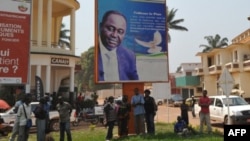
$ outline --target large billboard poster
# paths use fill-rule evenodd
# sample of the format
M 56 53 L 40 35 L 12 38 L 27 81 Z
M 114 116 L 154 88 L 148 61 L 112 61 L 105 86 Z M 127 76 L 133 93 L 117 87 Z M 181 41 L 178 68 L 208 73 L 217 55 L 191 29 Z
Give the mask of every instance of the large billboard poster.
M 29 54 L 30 42 L 30 21 L 31 5 L 30 0 L 1 0 L 0 3 L 0 84 L 4 84 L 27 83 L 28 77 Z
M 138 82 L 164 82 L 168 81 L 168 59 L 166 20 L 166 0 L 96 0 L 96 23 L 95 46 L 96 52 L 95 56 L 96 76 L 96 83 L 115 83 Z

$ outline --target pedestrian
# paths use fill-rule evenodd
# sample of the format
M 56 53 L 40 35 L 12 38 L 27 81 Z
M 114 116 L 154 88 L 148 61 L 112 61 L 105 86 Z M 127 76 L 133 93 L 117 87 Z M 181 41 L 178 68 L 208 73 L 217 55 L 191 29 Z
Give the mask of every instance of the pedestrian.
M 211 102 L 207 95 L 207 90 L 203 90 L 203 95 L 204 96 L 200 97 L 199 101 L 199 105 L 201 108 L 200 113 L 199 117 L 200 115 L 200 133 L 203 133 L 203 127 L 205 123 L 207 125 L 207 129 L 208 133 L 211 133 L 212 130 L 210 120 L 210 112 L 209 107 Z
M 52 107 L 51 102 L 52 104 L 51 100 L 52 102 L 51 96 L 48 95 L 50 94 L 46 94 L 44 98 L 45 100 L 44 106 L 43 104 L 45 111 L 46 109 L 46 117 L 45 121 L 46 125 L 46 132 L 49 132 L 50 128 L 49 126 L 50 124 L 50 120 L 49 116 L 51 115 L 49 115 L 51 107 Z
M 187 100 L 183 99 L 182 104 L 180 106 L 181 114 L 181 118 L 185 121 L 188 126 L 189 124 L 188 110 L 189 109 L 188 104 L 187 106 L 186 101 Z
M 135 88 L 134 91 L 134 95 L 132 96 L 131 103 L 132 107 L 133 105 L 134 111 L 133 109 L 134 113 L 133 112 L 134 116 L 134 122 L 135 132 L 137 135 L 142 134 L 146 133 L 145 132 L 145 123 L 144 125 L 145 118 L 144 120 L 145 112 L 144 106 L 145 100 L 144 102 L 144 97 L 143 95 L 139 93 L 139 89 L 137 88 Z
M 127 136 L 128 134 L 128 123 L 130 116 L 129 118 L 129 114 L 131 110 L 131 105 L 128 101 L 128 97 L 127 95 L 123 95 L 122 97 L 122 101 L 120 102 L 117 114 L 118 124 L 118 135 L 121 137 Z
M 186 122 L 180 117 L 182 116 L 178 116 L 177 119 L 177 121 L 174 126 L 174 132 L 178 134 L 179 135 L 184 136 L 182 135 L 187 135 L 188 130 Z
M 144 97 L 145 104 L 144 102 L 145 114 L 145 118 L 147 130 L 148 135 L 149 134 L 155 134 L 155 125 L 154 120 L 157 110 L 158 109 L 154 98 L 150 96 L 150 90 L 146 89 L 144 92 L 145 96 Z
M 39 101 L 39 105 L 36 106 L 33 112 L 35 116 L 36 120 L 36 125 L 38 130 L 39 129 L 38 131 L 37 129 L 37 141 L 44 141 L 45 139 L 46 127 L 46 123 L 47 111 L 45 107 L 46 101 L 46 100 L 43 96 Z
M 65 131 L 67 135 L 67 141 L 72 141 L 72 138 L 70 128 L 70 118 L 72 110 L 72 106 L 67 102 L 63 100 L 62 96 L 59 96 L 58 99 L 57 110 L 59 112 L 59 116 L 60 132 L 60 141 L 64 141 L 64 135 Z
M 195 113 L 195 110 L 194 106 L 196 102 L 195 98 L 193 97 L 195 96 L 192 96 L 191 105 L 192 111 L 192 115 L 194 119 L 196 117 Z
M 17 114 L 17 119 L 19 123 L 18 140 L 19 141 L 28 141 L 29 133 L 29 131 L 30 129 L 26 127 L 27 121 L 29 119 L 31 119 L 31 108 L 30 104 L 31 102 L 31 98 L 32 98 L 30 94 L 26 94 L 22 105 L 19 106 Z
M 106 119 L 106 125 L 108 128 L 108 130 L 106 136 L 106 141 L 108 141 L 112 139 L 113 137 L 113 130 L 117 117 L 117 110 L 116 112 L 117 108 L 116 105 L 114 103 L 114 97 L 112 96 L 111 95 L 108 99 L 107 103 L 104 106 L 104 115 Z
M 15 141 L 16 136 L 18 135 L 19 127 L 19 120 L 17 119 L 17 115 L 16 115 L 13 128 L 12 129 L 12 133 L 9 139 L 9 141 Z M 18 112 L 19 106 L 23 104 L 24 98 L 24 94 L 23 97 L 17 101 L 16 102 L 14 108 L 13 112 L 14 111 L 16 114 Z

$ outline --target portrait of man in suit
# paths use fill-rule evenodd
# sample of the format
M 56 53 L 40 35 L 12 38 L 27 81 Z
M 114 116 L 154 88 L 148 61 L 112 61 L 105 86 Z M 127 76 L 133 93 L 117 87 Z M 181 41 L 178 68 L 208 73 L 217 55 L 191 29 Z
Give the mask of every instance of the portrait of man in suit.
M 98 81 L 112 82 L 121 81 L 138 80 L 139 78 L 137 71 L 136 64 L 136 58 L 135 53 L 122 45 L 122 42 L 125 36 L 127 27 L 127 21 L 125 16 L 119 12 L 117 11 L 110 10 L 105 13 L 99 26 L 99 35 L 98 58 Z

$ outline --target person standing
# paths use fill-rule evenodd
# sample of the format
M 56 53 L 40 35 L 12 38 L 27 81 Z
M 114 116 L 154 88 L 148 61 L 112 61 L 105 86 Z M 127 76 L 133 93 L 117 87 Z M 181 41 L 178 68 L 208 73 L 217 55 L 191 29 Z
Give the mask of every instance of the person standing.
M 117 111 L 116 111 L 117 109 L 115 104 L 114 103 L 114 97 L 112 96 L 111 95 L 108 99 L 107 103 L 104 106 L 104 115 L 106 119 L 106 123 L 107 121 L 106 125 L 108 128 L 108 130 L 106 136 L 106 141 L 108 141 L 112 139 L 113 137 L 113 130 L 115 123 L 115 122 L 117 118 Z
M 209 106 L 211 102 L 209 98 L 207 96 L 207 90 L 203 90 L 203 95 L 204 96 L 200 97 L 199 102 L 199 106 L 201 107 L 200 114 L 200 133 L 203 133 L 203 126 L 206 122 L 208 132 L 209 134 L 212 130 L 210 120 L 210 115 Z
M 196 102 L 195 98 L 193 97 L 195 96 L 192 96 L 191 105 L 192 111 L 192 115 L 194 119 L 196 117 L 195 113 L 195 110 L 194 106 Z
M 157 106 L 154 98 L 150 96 L 150 90 L 146 89 L 144 92 L 145 96 L 144 97 L 145 104 L 144 102 L 145 114 L 145 116 L 147 131 L 148 134 L 155 134 L 155 125 L 154 120 L 157 110 Z
M 37 105 L 33 112 L 36 118 L 36 123 L 37 129 L 40 129 L 38 130 L 37 131 L 37 141 L 44 141 L 45 139 L 46 128 L 46 124 L 47 110 L 46 110 L 44 105 L 46 104 L 46 100 L 45 98 L 41 98 L 39 102 L 39 105 Z
M 59 112 L 59 116 L 60 132 L 60 141 L 64 141 L 64 135 L 65 131 L 67 135 L 67 141 L 72 141 L 72 138 L 70 128 L 70 118 L 72 110 L 72 106 L 67 102 L 63 100 L 62 96 L 59 96 L 58 99 L 57 110 Z
M 188 104 L 187 106 L 186 101 L 184 98 L 183 101 L 181 105 L 180 106 L 181 114 L 181 118 L 185 121 L 186 125 L 189 125 L 188 109 L 189 109 Z
M 129 102 L 128 104 L 128 97 L 127 95 L 123 95 L 122 98 L 122 100 L 120 104 L 119 103 L 119 108 L 117 113 L 118 125 L 118 133 L 120 137 L 127 136 L 128 134 L 128 128 L 129 114 L 131 110 L 131 106 Z
M 19 123 L 19 128 L 18 139 L 16 140 L 21 141 L 28 141 L 29 134 L 29 130 L 31 129 L 27 128 L 26 129 L 27 119 L 31 119 L 31 108 L 30 104 L 31 102 L 31 98 L 32 98 L 30 94 L 26 94 L 22 105 L 19 106 L 17 114 L 17 119 Z
M 134 111 L 134 120 L 135 132 L 137 135 L 142 134 L 146 133 L 145 132 L 144 117 L 145 115 L 144 102 L 145 104 L 144 97 L 143 95 L 139 93 L 139 89 L 137 88 L 135 88 L 134 91 L 134 95 L 132 96 L 131 103 L 132 107 L 133 105 Z
M 16 116 L 16 120 L 14 121 L 14 125 L 12 129 L 12 133 L 9 139 L 9 141 L 15 141 L 16 135 L 18 135 L 19 127 L 19 121 L 17 115 Z M 24 94 L 23 96 L 20 100 L 16 101 L 14 108 L 15 106 L 14 111 L 16 113 L 17 113 L 20 105 L 22 105 L 25 97 L 24 98 Z
M 48 95 L 50 94 L 46 94 L 44 98 L 42 99 L 45 99 L 45 103 L 43 104 L 44 108 L 46 111 L 46 121 L 45 119 L 46 127 L 46 133 L 50 132 L 50 126 L 49 128 L 50 123 L 50 119 L 49 116 L 50 118 L 49 112 L 50 114 L 51 104 L 51 100 L 52 102 L 51 96 Z
M 112 11 L 107 11 L 104 15 L 100 24 L 100 32 L 98 56 L 98 80 L 101 81 L 108 81 L 131 80 L 138 80 L 139 78 L 138 74 L 137 73 L 136 62 L 136 58 L 135 53 L 122 45 L 122 40 L 123 42 L 126 32 L 127 28 L 126 17 L 121 13 L 120 12 L 111 10 Z

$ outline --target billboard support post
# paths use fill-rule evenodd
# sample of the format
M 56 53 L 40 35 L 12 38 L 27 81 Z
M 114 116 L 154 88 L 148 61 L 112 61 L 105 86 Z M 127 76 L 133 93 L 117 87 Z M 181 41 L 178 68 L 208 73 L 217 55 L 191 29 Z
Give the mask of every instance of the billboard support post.
M 140 93 L 142 93 L 143 95 L 144 89 L 144 83 L 123 83 L 122 86 L 123 84 L 122 88 L 123 86 L 123 94 L 128 96 L 128 102 L 130 102 L 132 97 L 134 94 L 134 88 L 138 88 Z M 132 108 L 130 113 L 130 117 L 128 125 L 128 133 L 131 134 L 135 134 L 134 121 L 133 108 Z

